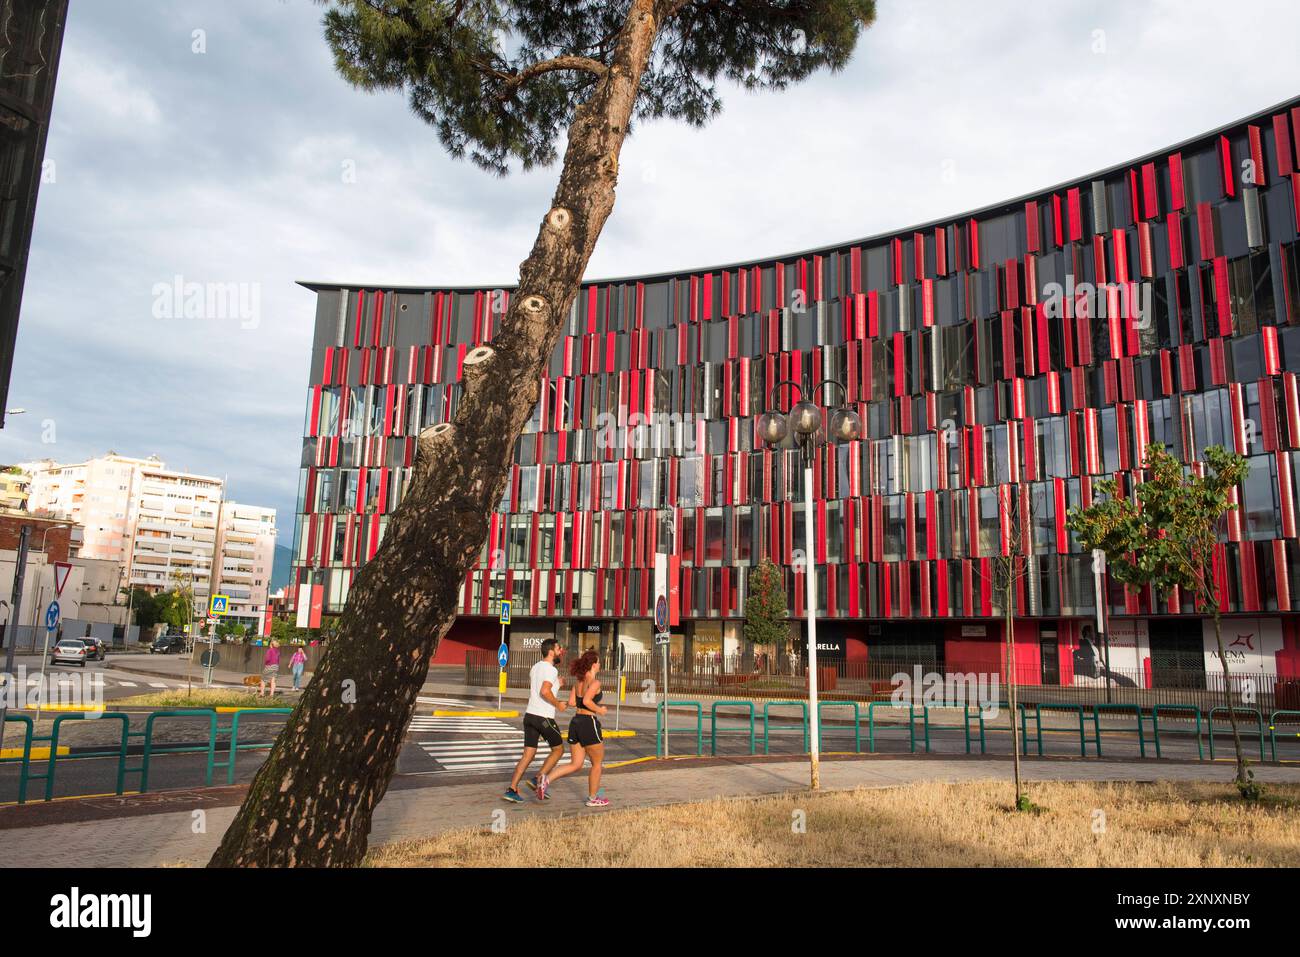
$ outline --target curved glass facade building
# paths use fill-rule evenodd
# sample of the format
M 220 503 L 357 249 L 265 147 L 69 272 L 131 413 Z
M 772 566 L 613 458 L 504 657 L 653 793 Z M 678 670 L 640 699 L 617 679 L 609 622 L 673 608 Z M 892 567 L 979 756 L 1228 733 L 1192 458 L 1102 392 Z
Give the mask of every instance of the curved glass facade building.
M 1091 500 L 1096 480 L 1112 474 L 1129 483 L 1144 444 L 1162 441 L 1190 463 L 1211 443 L 1248 455 L 1251 470 L 1224 530 L 1217 574 L 1233 671 L 1289 676 L 1300 672 L 1300 571 L 1296 487 L 1300 458 L 1300 99 L 1132 162 L 1014 200 L 872 238 L 746 263 L 584 284 L 542 380 L 542 399 L 516 448 L 515 464 L 479 564 L 464 581 L 462 615 L 441 646 L 437 661 L 463 662 L 465 649 L 496 647 L 496 596 L 514 599 L 514 646 L 556 633 L 574 644 L 624 642 L 631 650 L 650 649 L 654 554 L 672 552 L 678 617 L 672 649 L 685 660 L 744 654 L 740 629 L 749 572 L 766 555 L 785 568 L 791 613 L 802 617 L 803 486 L 797 450 L 764 449 L 754 430 L 775 382 L 839 379 L 863 422 L 863 440 L 820 450 L 814 472 L 820 654 L 832 663 L 926 664 L 953 671 L 996 671 L 1004 647 L 992 572 L 1018 514 L 1032 530 L 1032 570 L 1018 585 L 1017 655 L 1021 681 L 1080 685 L 1096 677 L 1096 598 L 1091 563 L 1064 528 L 1067 509 Z M 376 550 L 406 482 L 419 429 L 450 417 L 458 401 L 460 364 L 468 348 L 491 338 L 510 297 L 509 288 L 376 288 L 306 283 L 318 296 L 301 463 L 293 593 L 304 621 L 342 609 L 354 573 Z M 1139 686 L 1157 687 L 1217 668 L 1199 615 L 1185 595 L 1162 601 L 1108 587 L 1110 670 Z

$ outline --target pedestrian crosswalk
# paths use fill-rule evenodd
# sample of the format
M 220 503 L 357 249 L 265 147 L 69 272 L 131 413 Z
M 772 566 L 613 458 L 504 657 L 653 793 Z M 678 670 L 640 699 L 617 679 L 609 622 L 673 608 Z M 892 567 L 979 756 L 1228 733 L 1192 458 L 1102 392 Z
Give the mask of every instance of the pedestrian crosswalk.
M 523 753 L 523 733 L 517 726 L 495 718 L 475 718 L 441 717 L 423 715 L 412 718 L 410 731 L 417 734 L 417 746 L 438 765 L 437 770 L 428 773 L 447 773 L 512 769 Z M 540 762 L 545 755 L 539 753 L 533 763 Z
M 444 742 L 439 742 L 422 745 L 422 749 L 447 772 L 457 772 L 512 769 L 519 760 L 523 752 L 522 737 L 517 741 L 483 742 L 473 744 L 455 745 Z M 544 757 L 539 753 L 532 763 L 539 763 Z
M 495 718 L 467 718 L 424 716 L 417 716 L 411 719 L 410 731 L 446 732 L 464 734 L 509 734 L 522 737 L 522 733 L 517 727 Z

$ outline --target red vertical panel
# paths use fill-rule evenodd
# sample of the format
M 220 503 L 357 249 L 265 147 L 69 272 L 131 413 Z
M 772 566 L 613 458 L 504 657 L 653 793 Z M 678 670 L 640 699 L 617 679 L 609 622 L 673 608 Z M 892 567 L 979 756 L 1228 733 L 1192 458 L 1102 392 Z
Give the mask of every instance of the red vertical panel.
M 1247 129 L 1248 137 L 1248 145 L 1252 166 L 1252 171 L 1255 185 L 1261 187 L 1267 185 L 1267 170 L 1263 152 L 1262 136 L 1260 127 L 1251 124 Z
M 1235 196 L 1235 177 L 1231 152 L 1231 146 L 1229 140 L 1224 136 L 1219 136 L 1218 148 L 1220 161 L 1221 183 L 1225 195 L 1229 197 Z
M 1294 171 L 1291 130 L 1286 113 L 1278 113 L 1272 119 L 1275 143 L 1274 153 L 1275 157 L 1275 171 L 1279 177 L 1287 177 Z
M 1184 186 L 1183 167 L 1181 153 L 1175 153 L 1168 158 L 1168 165 L 1171 194 L 1171 210 L 1175 211 L 1182 210 L 1186 204 Z
M 1025 203 L 1024 208 L 1026 227 L 1026 251 L 1035 253 L 1040 251 L 1039 223 L 1038 214 L 1038 204 L 1036 200 L 1030 200 Z
M 1288 611 L 1292 610 L 1289 586 L 1289 566 L 1287 560 L 1287 550 L 1286 541 L 1282 539 L 1276 539 L 1270 542 L 1274 567 L 1274 588 L 1278 611 Z

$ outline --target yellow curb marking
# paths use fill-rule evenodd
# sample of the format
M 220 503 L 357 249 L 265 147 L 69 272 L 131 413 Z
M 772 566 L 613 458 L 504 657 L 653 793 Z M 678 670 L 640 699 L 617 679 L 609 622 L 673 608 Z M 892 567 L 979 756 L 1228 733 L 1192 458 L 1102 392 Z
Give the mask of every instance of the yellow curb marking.
M 50 750 L 48 746 L 32 747 L 30 754 L 30 759 L 48 759 L 50 755 Z M 12 758 L 19 759 L 23 757 L 23 748 L 5 748 L 0 751 L 0 758 L 8 759 Z M 70 755 L 70 746 L 59 746 L 57 756 Z

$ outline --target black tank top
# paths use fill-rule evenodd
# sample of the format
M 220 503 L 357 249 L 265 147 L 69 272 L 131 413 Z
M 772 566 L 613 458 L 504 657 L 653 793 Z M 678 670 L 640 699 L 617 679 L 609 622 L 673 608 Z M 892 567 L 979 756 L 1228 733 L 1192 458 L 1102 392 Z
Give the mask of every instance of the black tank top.
M 576 691 L 576 707 L 585 709 L 584 700 L 584 693 L 581 691 Z M 602 691 L 593 696 L 592 701 L 595 704 L 600 704 L 603 697 L 603 691 Z

